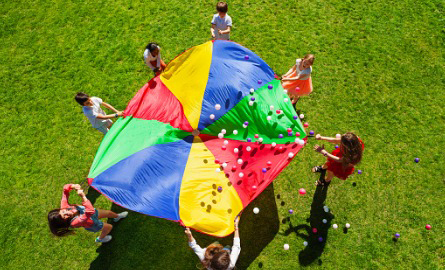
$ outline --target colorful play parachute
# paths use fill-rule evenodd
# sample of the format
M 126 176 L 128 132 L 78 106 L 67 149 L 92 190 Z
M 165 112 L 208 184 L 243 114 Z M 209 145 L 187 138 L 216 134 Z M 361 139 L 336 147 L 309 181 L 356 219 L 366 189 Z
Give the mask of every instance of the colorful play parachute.
M 117 121 L 102 141 L 88 176 L 90 185 L 119 205 L 141 213 L 174 221 L 211 235 L 224 236 L 234 232 L 233 222 L 236 216 L 273 181 L 305 144 L 306 134 L 286 94 L 269 66 L 253 52 L 236 43 L 227 41 L 216 41 L 205 43 L 187 50 L 169 63 L 165 71 L 144 85 L 130 102 L 124 113 L 125 117 Z

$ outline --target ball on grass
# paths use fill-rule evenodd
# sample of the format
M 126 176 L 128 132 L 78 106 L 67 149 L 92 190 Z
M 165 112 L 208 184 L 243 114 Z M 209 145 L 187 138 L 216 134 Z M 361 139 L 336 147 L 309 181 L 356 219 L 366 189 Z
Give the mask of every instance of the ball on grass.
M 300 188 L 299 190 L 299 194 L 301 195 L 305 195 L 306 194 L 306 190 L 304 188 Z
M 308 242 L 306 241 L 304 241 L 303 244 L 304 246 L 308 246 Z
M 294 211 L 291 209 L 287 212 L 289 212 L 289 214 L 293 214 Z
M 253 210 L 254 215 L 255 214 L 258 214 L 260 210 L 258 209 L 260 208 L 255 207 Z
M 289 250 L 289 245 L 288 244 L 284 244 L 284 250 Z
M 426 224 L 425 228 L 428 230 L 431 230 L 432 228 L 433 227 L 429 224 Z
M 348 223 L 346 223 L 345 226 L 348 230 L 349 229 L 351 225 Z
M 420 160 L 419 158 L 415 158 L 414 160 L 417 164 Z
M 321 221 L 325 224 L 328 222 L 326 221 L 328 220 L 324 219 Z
M 300 119 L 304 119 L 304 114 L 300 114 L 299 117 Z
M 400 239 L 400 234 L 399 233 L 395 233 L 394 236 L 394 237 L 398 239 L 399 237 Z
M 336 224 L 334 224 L 332 225 L 333 229 L 338 229 L 338 225 Z

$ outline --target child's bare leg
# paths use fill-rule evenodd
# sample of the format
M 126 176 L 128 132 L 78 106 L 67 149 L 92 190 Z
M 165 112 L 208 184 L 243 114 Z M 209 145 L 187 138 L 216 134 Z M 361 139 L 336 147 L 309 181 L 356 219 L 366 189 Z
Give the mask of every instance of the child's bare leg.
M 325 177 L 325 181 L 326 183 L 330 183 L 330 182 L 333 178 L 334 177 L 334 173 L 333 172 L 328 170 L 326 175 Z
M 98 217 L 99 219 L 104 218 L 117 218 L 118 216 L 118 214 L 114 213 L 115 212 L 109 210 L 97 209 L 99 213 L 98 212 Z
M 103 227 L 99 238 L 102 239 L 110 233 L 113 227 L 112 225 L 104 222 L 103 225 Z

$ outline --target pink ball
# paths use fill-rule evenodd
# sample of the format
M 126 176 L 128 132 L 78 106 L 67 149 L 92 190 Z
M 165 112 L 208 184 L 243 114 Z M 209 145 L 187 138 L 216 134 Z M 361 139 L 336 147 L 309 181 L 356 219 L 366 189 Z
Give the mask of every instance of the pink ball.
M 299 194 L 301 195 L 305 195 L 306 194 L 306 190 L 304 188 L 300 188 L 299 190 Z
M 222 147 L 222 150 L 226 150 L 226 146 L 224 144 Z
M 312 231 L 314 234 L 318 232 L 319 231 L 315 228 L 313 228 Z
M 252 187 L 253 190 L 256 190 L 258 188 L 256 187 L 258 186 L 254 185 Z
M 280 114 L 280 110 L 276 110 L 276 113 L 279 114 Z
M 309 127 L 309 123 L 307 122 L 305 122 L 304 125 L 304 127 L 307 127 L 305 128 Z
M 300 87 L 296 87 L 295 90 L 298 91 L 300 90 Z
M 268 166 L 271 166 L 273 164 L 271 163 L 273 162 L 269 161 L 267 163 Z
M 428 230 L 431 230 L 432 228 L 433 227 L 429 224 L 428 224 L 424 227 Z
M 214 164 L 219 164 L 221 162 L 217 159 L 216 158 L 214 162 L 216 163 Z
M 287 132 L 292 132 L 292 130 L 293 129 L 289 128 L 288 127 Z
M 298 132 L 297 131 L 295 135 L 297 136 L 295 137 L 300 137 L 300 133 Z
M 232 171 L 235 171 L 237 168 L 237 166 L 235 165 L 233 166 L 232 167 Z
M 259 136 L 260 135 L 256 134 L 255 133 L 254 138 L 259 138 Z

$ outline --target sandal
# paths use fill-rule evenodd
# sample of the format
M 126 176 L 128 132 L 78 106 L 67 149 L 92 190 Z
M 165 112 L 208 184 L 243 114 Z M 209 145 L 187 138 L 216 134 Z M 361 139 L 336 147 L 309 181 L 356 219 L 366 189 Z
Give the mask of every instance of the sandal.
M 315 185 L 318 186 L 324 186 L 326 183 L 324 178 L 321 178 L 315 182 Z
M 323 167 L 321 166 L 316 166 L 312 168 L 312 172 L 315 173 L 319 173 L 320 171 L 320 173 L 326 169 L 321 168 Z

